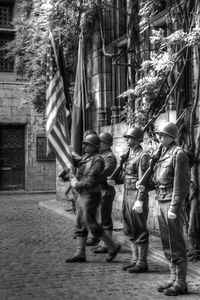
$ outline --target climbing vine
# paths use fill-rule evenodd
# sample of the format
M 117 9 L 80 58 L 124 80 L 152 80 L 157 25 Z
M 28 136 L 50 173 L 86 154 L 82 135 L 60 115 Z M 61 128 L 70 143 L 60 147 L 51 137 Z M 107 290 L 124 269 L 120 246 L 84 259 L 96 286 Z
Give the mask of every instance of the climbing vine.
M 142 1 L 138 14 L 140 15 L 139 28 L 140 35 L 150 34 L 150 56 L 143 58 L 140 68 L 137 72 L 137 76 L 133 86 L 119 96 L 127 98 L 127 102 L 124 108 L 122 116 L 130 126 L 136 123 L 142 126 L 144 131 L 147 131 L 150 136 L 154 138 L 154 128 L 155 120 L 173 104 L 177 115 L 177 124 L 179 129 L 178 142 L 187 152 L 191 168 L 191 188 L 186 203 L 188 220 L 190 231 L 188 234 L 191 250 L 190 259 L 196 261 L 200 259 L 200 221 L 199 223 L 200 211 L 199 193 L 200 189 L 199 172 L 200 135 L 199 116 L 197 108 L 199 104 L 200 86 L 200 10 L 199 0 L 173 0 L 163 1 L 150 0 L 146 1 Z M 159 24 L 154 21 L 159 19 L 159 13 L 162 20 L 159 29 Z M 145 50 L 142 44 L 140 50 Z M 142 56 L 142 51 L 138 54 Z

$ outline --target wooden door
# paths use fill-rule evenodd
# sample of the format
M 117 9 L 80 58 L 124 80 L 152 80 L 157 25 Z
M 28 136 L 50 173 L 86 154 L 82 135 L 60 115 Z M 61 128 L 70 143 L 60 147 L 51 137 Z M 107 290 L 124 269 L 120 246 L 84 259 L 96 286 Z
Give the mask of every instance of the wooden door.
M 25 151 L 24 134 L 25 130 L 24 126 L 20 126 L 2 125 L 0 127 L 0 190 L 24 189 L 25 159 Z

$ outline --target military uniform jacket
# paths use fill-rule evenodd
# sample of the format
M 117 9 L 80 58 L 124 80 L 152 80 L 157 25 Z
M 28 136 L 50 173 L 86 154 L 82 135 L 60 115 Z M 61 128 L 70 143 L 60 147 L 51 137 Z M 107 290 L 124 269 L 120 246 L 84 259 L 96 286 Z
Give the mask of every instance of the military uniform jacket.
M 124 174 L 124 185 L 125 189 L 134 190 L 136 190 L 136 182 L 141 179 L 141 178 L 147 169 L 149 165 L 149 158 L 150 158 L 148 153 L 142 149 L 143 148 L 139 145 L 136 149 L 130 149 L 129 156 L 127 162 L 125 163 Z
M 102 184 L 102 188 L 111 189 L 109 188 L 113 189 L 112 187 L 107 184 L 107 177 L 111 176 L 114 171 L 115 170 L 117 165 L 117 161 L 116 158 L 111 149 L 105 149 L 101 154 L 102 157 L 104 161 L 104 169 L 102 173 L 101 172 L 101 176 L 100 180 Z
M 77 176 L 76 176 L 78 181 L 76 185 L 76 190 L 80 193 L 89 193 L 96 192 L 100 191 L 100 175 L 102 172 L 104 168 L 104 163 L 103 159 L 100 155 L 99 153 L 95 152 L 96 153 L 89 154 L 87 153 L 83 155 L 78 165 Z
M 190 172 L 188 159 L 186 154 L 182 148 L 178 146 L 174 141 L 167 149 L 163 151 L 157 163 L 154 168 L 154 172 L 153 174 L 152 181 L 157 190 L 157 194 L 156 198 L 160 201 L 171 201 L 170 211 L 176 213 L 178 206 L 183 203 L 189 191 L 190 181 Z

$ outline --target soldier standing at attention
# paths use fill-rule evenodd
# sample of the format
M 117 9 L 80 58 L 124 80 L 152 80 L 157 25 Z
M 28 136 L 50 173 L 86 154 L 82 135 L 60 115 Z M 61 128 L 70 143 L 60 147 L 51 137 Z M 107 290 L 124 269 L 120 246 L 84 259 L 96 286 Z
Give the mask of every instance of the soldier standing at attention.
M 101 224 L 98 224 L 96 220 L 97 215 L 97 211 L 101 200 L 101 194 L 100 175 L 104 168 L 104 163 L 103 158 L 99 155 L 100 140 L 98 136 L 94 134 L 89 134 L 84 138 L 83 143 L 84 150 L 85 154 L 81 158 L 81 159 L 78 163 L 78 168 L 77 173 L 75 178 L 71 180 L 71 185 L 78 193 L 78 198 L 77 200 L 78 204 L 78 208 L 75 229 L 75 236 L 77 243 L 77 248 L 75 253 L 73 257 L 66 259 L 66 263 L 82 262 L 86 262 L 86 242 L 89 229 L 93 236 L 101 239 L 105 243 L 108 250 L 108 255 L 105 260 L 110 263 L 116 256 L 120 250 L 120 244 L 114 242 L 105 232 Z
M 130 128 L 124 136 L 126 138 L 128 146 L 130 147 L 129 156 L 125 164 L 124 171 L 122 177 L 115 183 L 124 183 L 124 191 L 122 211 L 124 229 L 125 235 L 129 236 L 131 244 L 132 253 L 132 257 L 131 261 L 124 265 L 123 270 L 128 270 L 129 273 L 134 273 L 147 272 L 148 270 L 147 258 L 149 239 L 149 233 L 147 229 L 146 223 L 148 215 L 148 192 L 146 191 L 140 194 L 140 199 L 138 199 L 138 191 L 136 187 L 136 182 L 140 179 L 147 169 L 149 165 L 149 156 L 147 152 L 142 149 L 141 143 L 143 140 L 143 134 L 142 130 L 138 127 Z M 108 179 L 108 183 L 112 184 L 112 180 Z
M 116 168 L 117 164 L 117 160 L 110 147 L 111 147 L 113 143 L 113 139 L 112 135 L 106 132 L 99 134 L 100 142 L 100 153 L 104 161 L 105 166 L 100 178 L 102 191 L 102 195 L 100 209 L 101 222 L 103 227 L 105 231 L 109 237 L 112 237 L 113 228 L 112 213 L 112 208 L 115 195 L 115 188 L 107 184 L 107 177 L 108 177 L 113 173 Z M 93 250 L 93 252 L 97 254 L 100 253 L 105 253 L 109 252 L 104 242 L 101 242 L 98 247 Z
M 155 189 L 156 187 L 156 200 L 158 200 L 158 219 L 162 244 L 164 253 L 169 263 L 169 267 L 171 276 L 168 282 L 161 284 L 158 288 L 158 292 L 164 292 L 165 295 L 174 296 L 186 294 L 188 290 L 186 281 L 187 265 L 186 245 L 185 245 L 183 229 L 184 225 L 184 208 L 185 200 L 189 192 L 190 182 L 190 171 L 188 159 L 186 154 L 182 148 L 178 146 L 175 140 L 178 134 L 178 127 L 173 123 L 168 122 L 159 127 L 157 132 L 159 136 L 160 142 L 163 145 L 161 155 L 154 167 L 152 182 Z M 144 186 L 139 186 L 139 190 L 144 190 Z

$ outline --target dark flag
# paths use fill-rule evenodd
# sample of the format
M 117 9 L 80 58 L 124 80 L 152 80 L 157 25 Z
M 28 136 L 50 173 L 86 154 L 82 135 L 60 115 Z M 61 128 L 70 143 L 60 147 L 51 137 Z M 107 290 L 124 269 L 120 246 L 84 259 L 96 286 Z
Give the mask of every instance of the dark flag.
M 69 129 L 67 123 L 67 118 L 70 113 L 68 109 L 66 109 L 66 102 L 62 77 L 59 70 L 58 63 L 55 46 L 52 34 L 50 34 L 50 39 L 48 48 L 47 53 L 47 82 L 46 99 L 47 103 L 46 108 L 46 118 L 47 116 L 46 124 L 46 128 L 48 143 L 49 148 L 54 152 L 56 157 L 64 168 L 69 168 L 73 166 L 73 162 L 71 154 L 69 133 Z
M 87 97 L 87 92 L 86 81 L 84 64 L 83 51 L 83 38 L 82 34 L 79 38 L 78 58 L 76 74 L 74 93 L 74 97 L 72 111 L 72 119 L 71 138 L 71 142 L 73 150 L 80 155 L 82 154 L 82 145 L 83 135 L 86 129 L 86 106 L 88 102 Z
M 69 90 L 69 82 L 68 75 L 66 70 L 67 70 L 64 57 L 63 49 L 62 45 L 61 40 L 59 40 L 58 55 L 57 54 L 58 60 L 58 65 L 60 73 L 61 77 L 62 75 L 63 81 L 64 90 L 66 101 L 66 107 L 69 112 L 71 111 L 71 106 L 72 106 L 70 93 Z

